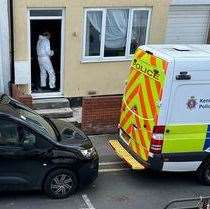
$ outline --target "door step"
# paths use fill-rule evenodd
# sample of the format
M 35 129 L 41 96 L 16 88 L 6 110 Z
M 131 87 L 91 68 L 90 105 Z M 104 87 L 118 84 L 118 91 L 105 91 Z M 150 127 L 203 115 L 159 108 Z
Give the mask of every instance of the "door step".
M 66 122 L 70 122 L 74 124 L 75 125 L 80 128 L 81 126 L 82 109 L 82 107 L 75 107 L 73 108 L 72 109 L 73 113 L 72 117 L 68 117 L 62 118 L 61 116 L 60 120 L 62 120 Z
M 138 162 L 131 154 L 127 152 L 125 148 L 120 144 L 118 140 L 110 140 L 109 142 L 112 147 L 115 151 L 118 156 L 122 159 L 134 170 L 142 170 L 146 168 Z
M 50 109 L 67 108 L 71 107 L 70 106 L 69 100 L 66 98 L 52 98 L 48 99 L 34 99 L 33 102 L 33 107 L 35 110 L 39 110 L 44 109 L 42 110 Z
M 43 109 L 35 110 L 37 113 L 43 116 L 49 117 L 52 118 L 71 118 L 73 115 L 73 110 L 71 108 L 67 107 L 68 108 L 64 108 L 48 109 Z

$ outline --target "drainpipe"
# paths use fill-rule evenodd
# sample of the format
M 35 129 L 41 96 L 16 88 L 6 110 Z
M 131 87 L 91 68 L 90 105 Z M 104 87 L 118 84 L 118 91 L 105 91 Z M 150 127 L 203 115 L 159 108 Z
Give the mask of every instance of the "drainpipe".
M 13 23 L 14 25 L 13 16 L 13 0 L 9 0 L 9 6 L 10 22 L 10 35 L 11 39 L 10 44 L 10 49 L 11 65 L 11 70 L 10 85 L 9 83 L 10 87 L 10 96 L 12 93 L 11 88 L 13 83 L 14 85 L 15 81 L 15 74 L 14 59 L 14 27 Z

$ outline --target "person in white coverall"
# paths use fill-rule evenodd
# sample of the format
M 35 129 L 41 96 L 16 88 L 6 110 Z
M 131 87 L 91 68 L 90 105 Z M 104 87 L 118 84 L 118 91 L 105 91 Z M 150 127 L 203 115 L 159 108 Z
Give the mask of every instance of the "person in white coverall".
M 50 49 L 50 34 L 47 32 L 42 35 L 39 35 L 39 39 L 37 43 L 37 50 L 38 60 L 40 68 L 40 83 L 41 87 L 46 87 L 47 73 L 49 76 L 49 86 L 51 89 L 55 88 L 55 84 L 56 80 L 55 73 L 50 57 L 54 55 L 54 51 Z

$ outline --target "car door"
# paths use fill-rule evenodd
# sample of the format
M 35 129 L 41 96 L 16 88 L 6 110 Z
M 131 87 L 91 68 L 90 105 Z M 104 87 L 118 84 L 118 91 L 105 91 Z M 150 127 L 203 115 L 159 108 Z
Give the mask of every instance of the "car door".
M 13 185 L 22 184 L 26 184 L 25 179 L 24 179 L 19 171 L 19 163 L 17 163 L 19 157 L 22 149 L 20 145 L 19 136 L 19 132 L 18 130 L 19 126 L 13 121 L 8 119 L 4 119 L 0 118 L 0 184 L 3 185 L 11 184 Z
M 39 185 L 42 180 L 41 177 L 43 177 L 46 171 L 49 159 L 51 147 L 49 142 L 45 142 L 45 140 L 39 135 L 34 132 L 30 129 L 25 126 L 21 125 L 17 123 L 13 120 L 0 118 L 0 180 L 0 184 L 10 186 L 10 185 L 14 186 L 35 187 Z
M 52 168 L 54 164 L 52 163 L 51 159 L 53 155 L 53 144 L 52 144 L 43 136 L 37 133 L 28 127 L 22 126 L 19 130 L 21 138 L 21 142 L 22 152 L 19 156 L 19 164 L 20 164 L 19 168 L 20 172 L 25 174 L 26 179 L 31 183 L 29 184 L 38 187 L 42 185 L 43 179 L 48 171 Z

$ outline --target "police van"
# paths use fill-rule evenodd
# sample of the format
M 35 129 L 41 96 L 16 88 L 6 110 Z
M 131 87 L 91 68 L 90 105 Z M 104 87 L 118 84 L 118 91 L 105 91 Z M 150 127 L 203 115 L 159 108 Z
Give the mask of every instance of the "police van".
M 142 169 L 149 168 L 160 171 L 180 171 L 178 172 L 197 171 L 200 182 L 206 185 L 210 185 L 210 45 L 146 45 L 138 48 L 131 63 L 128 78 L 123 97 L 119 127 L 120 131 L 120 136 L 118 140 L 111 140 L 110 143 L 118 155 L 126 161 L 130 165 L 132 169 Z

